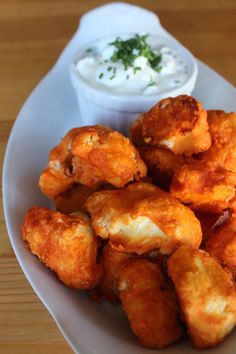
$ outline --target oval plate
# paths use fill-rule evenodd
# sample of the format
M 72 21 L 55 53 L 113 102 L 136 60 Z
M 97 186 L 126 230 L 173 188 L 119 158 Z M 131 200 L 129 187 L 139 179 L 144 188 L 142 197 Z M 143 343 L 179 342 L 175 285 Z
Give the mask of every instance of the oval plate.
M 113 3 L 93 10 L 82 17 L 79 28 L 65 49 L 52 69 L 35 89 L 25 103 L 18 116 L 12 130 L 6 151 L 3 170 L 3 199 L 5 218 L 10 239 L 17 258 L 29 282 L 52 316 L 65 337 L 75 352 L 82 354 L 121 354 L 150 354 L 150 350 L 140 347 L 136 339 L 130 330 L 124 314 L 118 306 L 113 306 L 107 303 L 98 305 L 90 301 L 85 293 L 77 292 L 67 288 L 57 280 L 53 273 L 40 263 L 37 258 L 28 251 L 22 240 L 20 229 L 23 217 L 27 209 L 33 205 L 40 205 L 50 206 L 49 202 L 42 194 L 38 187 L 38 179 L 41 172 L 46 165 L 49 151 L 69 129 L 80 124 L 76 97 L 69 80 L 69 65 L 74 53 L 82 46 L 98 37 L 123 32 L 144 32 L 171 37 L 161 26 L 159 20 L 154 13 L 141 8 L 123 3 Z M 202 102 L 205 108 L 220 108 L 228 111 L 236 110 L 236 89 L 210 68 L 198 61 L 199 69 L 199 76 L 193 95 Z M 168 348 L 163 351 L 159 350 L 156 352 L 168 354 L 188 352 L 188 354 L 196 352 L 186 340 Z M 222 345 L 211 350 L 211 353 L 230 354 L 236 346 L 236 338 L 231 334 Z

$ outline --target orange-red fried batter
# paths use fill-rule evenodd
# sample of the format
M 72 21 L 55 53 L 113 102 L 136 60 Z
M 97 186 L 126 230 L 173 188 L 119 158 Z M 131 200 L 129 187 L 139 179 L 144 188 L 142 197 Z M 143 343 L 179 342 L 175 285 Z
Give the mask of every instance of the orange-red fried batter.
M 191 207 L 192 209 L 205 212 L 220 213 L 229 206 L 229 202 L 235 197 L 236 174 L 235 174 L 220 167 L 216 168 L 210 164 L 199 161 L 192 164 L 182 166 L 173 176 L 170 192 L 172 195 Z
M 175 155 L 173 152 L 156 147 L 152 146 L 141 146 L 143 147 L 138 147 L 138 149 L 142 158 L 148 167 L 149 173 L 155 183 L 164 189 L 168 189 L 174 174 L 179 168 L 185 164 L 188 164 L 194 161 L 192 157 L 187 157 L 183 155 Z
M 179 323 L 179 309 L 177 299 L 174 290 L 170 285 L 157 265 L 143 259 L 130 260 L 131 261 L 120 270 L 119 275 L 119 279 L 118 286 L 124 311 L 126 312 L 131 328 L 143 346 L 151 348 L 163 348 L 178 340 L 183 335 L 183 331 Z
M 140 182 L 128 186 L 119 190 L 96 192 L 87 200 L 86 205 L 92 219 L 92 224 L 96 234 L 105 239 L 109 239 L 112 247 L 118 250 L 130 253 L 134 252 L 141 254 L 148 252 L 155 249 L 159 249 L 162 254 L 170 254 L 179 246 L 186 243 L 199 248 L 202 233 L 200 223 L 191 210 L 182 204 L 168 193 L 148 183 Z
M 42 190 L 48 197 L 53 198 L 71 188 L 74 183 L 79 183 L 92 188 L 97 187 L 105 183 L 109 183 L 116 187 L 122 187 L 134 180 L 139 180 L 146 176 L 146 167 L 144 163 L 141 159 L 137 150 L 129 139 L 109 128 L 97 125 L 71 129 L 62 140 L 60 144 L 51 151 L 48 165 L 40 177 L 39 185 Z
M 89 196 L 91 196 L 98 189 L 94 188 L 90 188 L 86 186 L 84 186 L 80 184 L 76 184 L 71 188 L 55 197 L 53 200 L 57 210 L 62 212 L 66 214 L 69 214 L 77 211 L 81 212 L 85 212 L 85 207 L 84 205 Z
M 159 147 L 170 150 L 176 154 L 193 155 L 205 151 L 211 146 L 211 138 L 208 130 L 207 115 L 201 104 L 197 100 L 190 96 L 184 95 L 173 98 L 167 98 L 160 101 L 149 111 L 143 114 L 136 120 L 131 128 L 131 140 L 137 145 L 150 145 Z
M 219 262 L 223 266 L 229 269 L 232 273 L 236 280 L 236 217 L 234 214 L 225 224 L 213 233 L 211 237 L 208 241 L 206 247 L 206 251 L 208 251 L 210 255 L 216 258 Z
M 135 258 L 135 256 L 127 253 L 119 252 L 114 249 L 108 244 L 103 248 L 102 255 L 100 262 L 103 268 L 103 275 L 99 283 L 94 290 L 94 293 L 92 294 L 93 298 L 100 300 L 101 299 L 106 299 L 113 303 L 116 303 L 118 299 L 117 278 L 118 274 L 120 270 L 130 259 Z
M 32 207 L 26 214 L 22 226 L 22 234 L 23 238 L 27 243 L 32 253 L 38 256 L 41 261 L 55 272 L 60 280 L 68 286 L 77 289 L 92 289 L 98 282 L 101 275 L 101 270 L 96 262 L 98 241 L 91 227 L 89 219 L 85 214 L 79 213 L 72 215 L 65 215 L 60 212 L 52 211 L 42 207 Z
M 208 253 L 202 250 L 194 249 L 185 245 L 179 248 L 168 260 L 168 272 L 175 285 L 184 317 L 185 322 L 187 325 L 189 334 L 195 347 L 199 348 L 205 348 L 214 346 L 221 342 L 228 333 L 232 330 L 236 323 L 236 294 L 233 282 L 230 274 L 225 271 Z

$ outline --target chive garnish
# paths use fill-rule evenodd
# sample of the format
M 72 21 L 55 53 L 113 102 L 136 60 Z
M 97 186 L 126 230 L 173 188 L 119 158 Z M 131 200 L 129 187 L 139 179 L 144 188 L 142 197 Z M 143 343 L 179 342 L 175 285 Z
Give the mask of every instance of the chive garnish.
M 101 73 L 100 72 L 99 79 L 103 79 L 102 78 L 104 75 L 105 74 Z
M 157 83 L 153 80 L 151 80 L 147 85 L 147 87 L 153 86 Z
M 119 36 L 114 41 L 108 44 L 115 46 L 115 50 L 111 58 L 112 62 L 118 62 L 116 61 L 121 60 L 124 66 L 126 71 L 129 67 L 132 67 L 135 59 L 140 56 L 143 56 L 147 58 L 150 65 L 154 70 L 158 72 L 161 70 L 160 63 L 162 58 L 162 54 L 156 54 L 147 42 L 148 35 L 142 35 L 136 34 L 135 36 L 126 40 L 122 40 Z
M 134 73 L 135 75 L 137 71 L 142 69 L 140 68 L 142 67 L 134 67 L 133 71 Z

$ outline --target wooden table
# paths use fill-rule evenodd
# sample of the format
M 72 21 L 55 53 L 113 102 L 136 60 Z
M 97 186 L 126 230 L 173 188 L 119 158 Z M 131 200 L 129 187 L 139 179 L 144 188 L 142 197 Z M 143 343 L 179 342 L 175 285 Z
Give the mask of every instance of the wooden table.
M 59 54 L 76 29 L 80 16 L 89 9 L 107 2 L 99 0 L 10 0 L 0 0 L 0 125 L 0 152 L 2 161 L 5 148 L 12 125 L 20 108 L 30 92 L 51 67 Z M 52 319 L 31 288 L 19 266 L 10 244 L 4 222 L 3 212 L 1 212 L 0 236 L 0 353 L 8 354 L 63 353 L 73 353 L 57 328 Z M 129 1 L 138 4 L 158 13 L 165 28 L 175 36 L 199 58 L 217 71 L 236 86 L 236 48 L 235 44 L 236 30 L 236 0 L 177 0 L 154 0 L 138 1 Z

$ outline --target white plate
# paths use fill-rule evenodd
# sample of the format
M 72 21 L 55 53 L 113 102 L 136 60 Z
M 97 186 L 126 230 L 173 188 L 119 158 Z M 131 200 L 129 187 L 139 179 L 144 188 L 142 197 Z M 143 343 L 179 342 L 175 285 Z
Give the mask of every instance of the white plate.
M 98 305 L 89 301 L 86 294 L 68 289 L 59 282 L 49 270 L 45 267 L 26 249 L 21 237 L 20 226 L 26 210 L 33 205 L 49 205 L 48 200 L 43 196 L 38 187 L 38 178 L 47 161 L 49 151 L 70 128 L 80 125 L 76 97 L 69 80 L 69 63 L 73 55 L 81 46 L 97 37 L 120 32 L 139 31 L 170 36 L 160 25 L 158 19 L 153 13 L 137 7 L 122 3 L 116 3 L 101 7 L 90 12 L 83 17 L 78 30 L 61 55 L 53 68 L 36 88 L 25 103 L 18 116 L 11 133 L 5 156 L 3 172 L 3 197 L 5 217 L 9 236 L 14 250 L 20 264 L 29 282 L 56 322 L 62 332 L 75 352 L 83 354 L 147 354 L 152 352 L 139 346 L 135 338 L 131 333 L 124 315 L 119 306 L 115 307 L 107 303 Z M 202 102 L 205 108 L 219 108 L 227 110 L 236 110 L 236 91 L 234 87 L 212 70 L 199 61 L 199 77 L 193 95 Z M 236 338 L 232 333 L 223 344 L 210 351 L 212 353 L 231 354 L 236 346 Z M 187 342 L 183 341 L 165 350 L 157 352 L 168 354 L 188 352 L 188 354 L 196 352 Z

